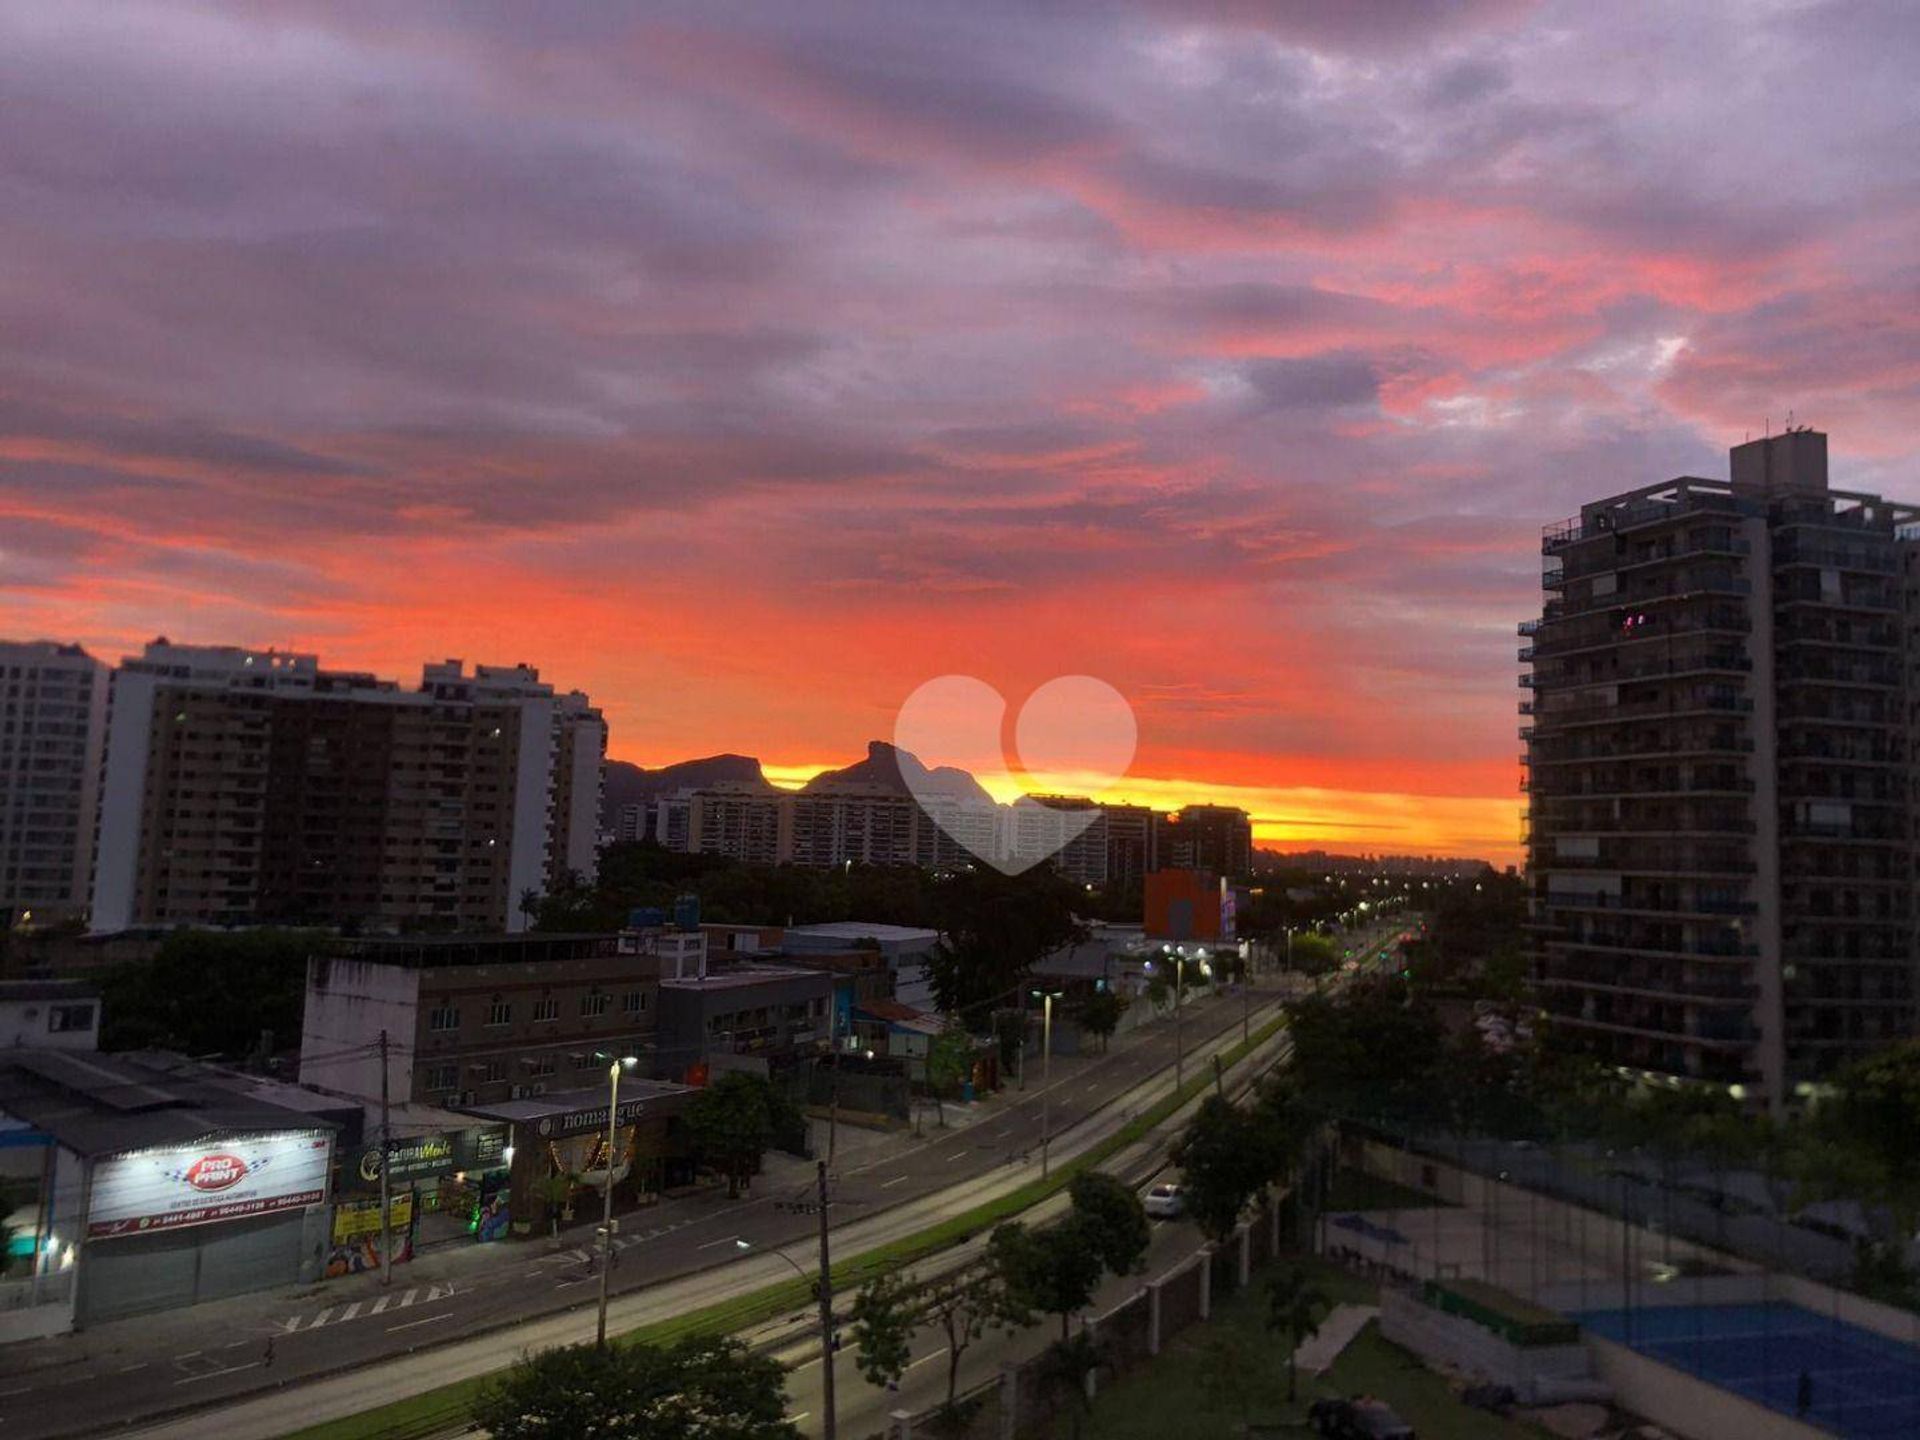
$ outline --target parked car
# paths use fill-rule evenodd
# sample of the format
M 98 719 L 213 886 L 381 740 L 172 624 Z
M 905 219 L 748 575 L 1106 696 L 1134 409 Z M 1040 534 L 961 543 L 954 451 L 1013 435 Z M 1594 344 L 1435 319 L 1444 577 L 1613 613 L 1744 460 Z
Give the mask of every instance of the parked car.
M 1415 1431 L 1384 1402 L 1366 1397 L 1315 1400 L 1309 1409 L 1309 1419 L 1315 1430 L 1329 1440 L 1415 1440 Z
M 1184 1213 L 1185 1203 L 1183 1186 L 1169 1182 L 1154 1185 L 1148 1192 L 1143 1201 L 1144 1212 L 1151 1218 L 1164 1219 L 1176 1218 Z

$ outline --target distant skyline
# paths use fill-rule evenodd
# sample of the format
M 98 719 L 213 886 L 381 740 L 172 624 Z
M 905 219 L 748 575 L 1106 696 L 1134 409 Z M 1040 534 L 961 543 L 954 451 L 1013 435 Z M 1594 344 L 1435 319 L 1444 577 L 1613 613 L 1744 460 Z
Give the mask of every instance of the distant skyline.
M 977 674 L 1012 699 L 1067 670 L 1110 681 L 1138 714 L 1140 747 L 1123 798 L 1241 804 L 1265 845 L 1517 858 L 1516 623 L 1537 605 L 1540 530 L 1589 498 L 1684 473 L 1724 476 L 1727 446 L 1793 417 L 1830 433 L 1836 484 L 1920 500 L 1920 267 L 1914 259 L 1920 7 L 1899 3 L 1532 4 L 1522 0 L 1411 0 L 1391 6 L 1201 3 L 415 5 L 20 1 L 0 15 L 0 636 L 76 640 L 112 661 L 152 638 L 286 647 L 409 681 L 429 657 L 530 664 L 605 708 L 615 757 L 653 765 L 726 748 L 757 755 L 786 782 L 853 759 L 924 679 Z

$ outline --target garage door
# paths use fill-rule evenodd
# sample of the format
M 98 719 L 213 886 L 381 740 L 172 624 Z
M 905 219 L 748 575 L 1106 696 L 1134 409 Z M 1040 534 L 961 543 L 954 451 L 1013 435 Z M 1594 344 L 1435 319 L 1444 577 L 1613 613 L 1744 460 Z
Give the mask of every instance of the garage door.
M 192 1227 L 172 1232 L 92 1240 L 85 1249 L 77 1319 L 84 1325 L 151 1311 L 177 1307 L 290 1283 L 298 1279 L 303 1229 L 302 1211 L 283 1215 Z
M 204 1227 L 208 1238 L 201 1250 L 195 1301 L 205 1301 L 289 1283 L 298 1279 L 302 1236 L 302 1211 L 289 1214 Z
M 81 1324 L 95 1323 L 119 1317 L 192 1303 L 198 1260 L 198 1238 L 191 1229 L 173 1232 L 88 1241 L 82 1261 L 77 1317 Z

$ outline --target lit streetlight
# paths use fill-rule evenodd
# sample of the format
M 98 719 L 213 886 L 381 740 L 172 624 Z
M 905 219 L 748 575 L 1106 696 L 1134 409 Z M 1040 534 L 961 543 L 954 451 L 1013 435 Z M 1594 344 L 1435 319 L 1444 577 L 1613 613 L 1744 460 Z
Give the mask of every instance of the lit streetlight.
M 601 1260 L 596 1341 L 598 1347 L 605 1348 L 614 1225 L 612 1213 L 619 1080 L 623 1070 L 630 1069 L 638 1063 L 637 1057 L 627 1056 L 612 1060 L 609 1066 L 610 1091 L 604 1187 L 603 1224 L 600 1231 L 601 1245 Z
M 1053 1000 L 1064 992 L 1032 990 L 1031 994 L 1036 998 L 1043 998 L 1043 1043 L 1042 1178 L 1048 1176 L 1050 1160 L 1050 1100 L 1051 1016 Z

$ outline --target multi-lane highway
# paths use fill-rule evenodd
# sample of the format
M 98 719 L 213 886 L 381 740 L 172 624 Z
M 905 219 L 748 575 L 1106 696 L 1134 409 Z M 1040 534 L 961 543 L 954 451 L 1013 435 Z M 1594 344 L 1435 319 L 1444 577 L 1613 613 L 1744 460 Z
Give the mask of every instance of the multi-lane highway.
M 429 1355 L 473 1336 L 507 1337 L 507 1328 L 589 1306 L 598 1290 L 587 1262 L 592 1229 L 582 1226 L 567 1236 L 565 1249 L 538 1242 L 430 1253 L 398 1273 L 390 1291 L 366 1276 L 122 1321 L 79 1334 L 7 1348 L 0 1390 L 0 1438 L 88 1434 L 185 1409 L 228 1406 L 245 1396 L 410 1355 L 413 1370 L 432 1371 Z M 764 1190 L 735 1202 L 700 1195 L 625 1217 L 614 1281 L 618 1321 L 628 1326 L 684 1310 L 791 1273 L 771 1250 L 806 1242 L 818 1221 L 786 1206 L 793 1194 Z M 892 1220 L 886 1229 L 906 1235 L 1036 1175 L 1043 1086 L 983 1101 L 969 1124 L 872 1147 L 834 1176 L 835 1228 Z M 1049 1099 L 1057 1158 L 1064 1159 L 1113 1130 L 1170 1088 L 1176 1027 L 1154 1022 L 1116 1041 L 1109 1055 L 1056 1063 Z M 1189 1056 L 1203 1056 L 1238 1038 L 1244 1015 L 1238 999 L 1220 998 L 1192 1005 L 1184 1031 Z M 203 1416 L 193 1426 L 196 1435 L 278 1433 L 263 1429 L 218 1430 L 218 1416 Z M 553 1343 L 536 1323 L 517 1344 Z M 1272 998 L 1256 996 L 1256 1023 L 1272 1011 Z

